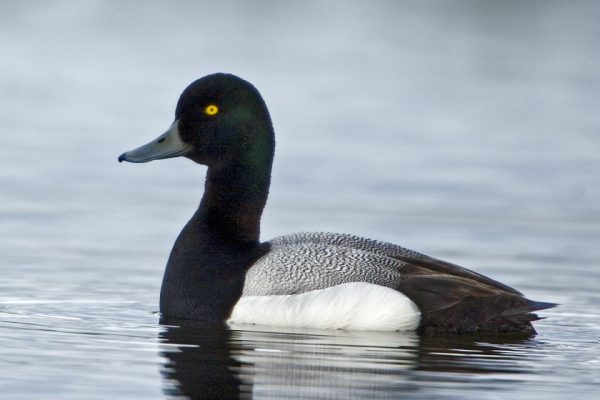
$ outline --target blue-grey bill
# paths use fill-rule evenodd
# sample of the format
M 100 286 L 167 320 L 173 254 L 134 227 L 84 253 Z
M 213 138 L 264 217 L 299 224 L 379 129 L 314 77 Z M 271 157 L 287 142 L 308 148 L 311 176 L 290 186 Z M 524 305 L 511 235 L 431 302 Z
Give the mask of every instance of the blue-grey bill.
M 186 155 L 192 151 L 193 147 L 191 144 L 183 142 L 179 134 L 178 125 L 178 119 L 174 122 L 167 131 L 151 142 L 135 149 L 124 153 L 118 157 L 118 162 L 126 161 L 136 163 L 142 163 L 154 160 L 170 158 Z

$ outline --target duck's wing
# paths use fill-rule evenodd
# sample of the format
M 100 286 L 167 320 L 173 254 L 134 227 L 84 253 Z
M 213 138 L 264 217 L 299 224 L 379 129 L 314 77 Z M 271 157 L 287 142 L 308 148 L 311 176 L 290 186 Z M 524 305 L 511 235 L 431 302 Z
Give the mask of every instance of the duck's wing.
M 297 294 L 350 282 L 367 282 L 395 289 L 407 295 L 419 308 L 422 314 L 421 329 L 425 331 L 438 332 L 511 331 L 534 332 L 529 322 L 538 318 L 532 311 L 551 307 L 555 304 L 536 302 L 526 299 L 521 293 L 510 287 L 465 268 L 433 258 L 397 245 L 344 234 L 320 233 L 299 233 L 276 238 L 267 244 L 270 248 L 247 272 L 243 296 Z
M 290 235 L 277 238 L 269 243 L 269 250 L 253 264 L 246 274 L 243 296 L 293 295 L 326 288 L 352 282 L 365 282 L 396 289 L 400 286 L 401 278 L 401 272 L 404 262 L 387 256 L 356 247 L 314 240 L 303 240 L 295 235 Z
M 494 288 L 510 293 L 521 295 L 518 291 L 506 285 L 463 267 L 427 256 L 418 252 L 393 244 L 346 234 L 311 232 L 309 233 L 300 233 L 282 236 L 271 241 L 272 248 L 276 249 L 289 246 L 310 246 L 316 244 L 331 246 L 339 246 L 358 250 L 390 258 L 402 262 L 405 266 L 409 265 L 413 268 L 404 268 L 407 274 L 412 271 L 411 275 L 416 274 L 436 274 L 449 275 L 475 281 Z

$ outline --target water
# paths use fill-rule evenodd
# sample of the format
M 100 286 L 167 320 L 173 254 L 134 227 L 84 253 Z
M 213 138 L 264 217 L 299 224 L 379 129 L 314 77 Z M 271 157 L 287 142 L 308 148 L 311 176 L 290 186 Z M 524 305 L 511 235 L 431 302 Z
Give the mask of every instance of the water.
M 285 2 L 181 2 L 174 4 L 131 2 L 4 2 L 0 7 L 0 119 L 2 130 L 0 181 L 0 269 L 0 398 L 12 399 L 50 398 L 57 399 L 266 398 L 441 398 L 474 399 L 508 397 L 535 399 L 595 398 L 600 379 L 600 293 L 600 173 L 600 73 L 600 7 L 596 1 L 464 2 Z M 532 299 L 562 303 L 536 324 L 539 335 L 526 340 L 449 338 L 428 339 L 405 333 L 274 331 L 262 327 L 225 331 L 159 325 L 158 296 L 164 264 L 176 235 L 199 202 L 205 169 L 183 159 L 136 165 L 117 164 L 117 155 L 158 135 L 170 125 L 179 92 L 192 80 L 215 71 L 232 71 L 255 83 L 270 106 L 278 141 L 271 194 L 263 222 L 263 238 L 305 230 L 348 232 L 396 243 L 473 268 L 521 290 Z

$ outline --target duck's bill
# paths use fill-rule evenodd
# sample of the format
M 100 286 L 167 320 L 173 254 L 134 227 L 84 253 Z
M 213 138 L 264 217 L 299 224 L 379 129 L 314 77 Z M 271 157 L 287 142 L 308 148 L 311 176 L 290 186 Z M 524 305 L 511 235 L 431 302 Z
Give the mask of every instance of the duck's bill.
M 154 160 L 170 158 L 186 155 L 192 151 L 193 146 L 182 141 L 179 134 L 178 125 L 179 121 L 177 119 L 169 128 L 168 130 L 156 139 L 149 143 L 130 151 L 126 152 L 119 156 L 118 162 L 126 161 L 136 163 L 148 162 Z

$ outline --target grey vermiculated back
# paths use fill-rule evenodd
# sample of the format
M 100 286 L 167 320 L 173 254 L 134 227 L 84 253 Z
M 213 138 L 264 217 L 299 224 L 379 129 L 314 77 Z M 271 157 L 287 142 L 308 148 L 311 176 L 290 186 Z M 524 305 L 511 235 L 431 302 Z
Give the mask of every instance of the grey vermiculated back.
M 294 294 L 315 290 L 350 282 L 367 282 L 397 289 L 402 278 L 403 268 L 409 265 L 418 265 L 425 268 L 432 274 L 447 274 L 449 269 L 454 274 L 475 280 L 495 288 L 518 294 L 515 290 L 498 282 L 467 269 L 433 258 L 412 250 L 393 244 L 346 234 L 314 232 L 285 235 L 278 237 L 269 242 L 271 250 L 255 262 L 247 273 L 243 292 L 243 296 Z
M 394 255 L 408 257 L 423 256 L 418 253 L 398 246 L 345 234 L 321 233 L 298 233 L 275 238 L 270 242 L 271 251 L 256 261 L 247 273 L 243 295 L 274 295 L 302 293 L 350 282 L 367 282 L 397 289 L 401 278 L 400 270 L 405 263 L 395 258 Z
M 312 243 L 319 243 L 358 249 L 394 258 L 403 257 L 428 257 L 420 253 L 397 245 L 389 243 L 348 234 L 344 234 L 323 232 L 303 232 L 278 237 L 269 242 L 274 246 L 303 243 L 303 244 Z

